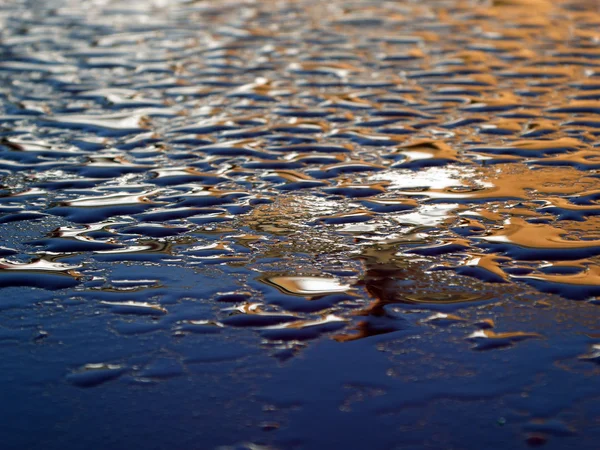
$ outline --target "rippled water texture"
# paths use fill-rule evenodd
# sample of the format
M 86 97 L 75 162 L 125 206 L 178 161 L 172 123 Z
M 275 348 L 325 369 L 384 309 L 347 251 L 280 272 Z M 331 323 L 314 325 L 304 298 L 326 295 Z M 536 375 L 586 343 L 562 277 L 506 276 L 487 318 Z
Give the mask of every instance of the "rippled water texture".
M 595 0 L 276 1 L 90 0 L 6 0 L 0 6 L 0 346 L 2 350 L 0 434 L 1 449 L 461 449 L 598 449 L 600 428 L 600 4 Z

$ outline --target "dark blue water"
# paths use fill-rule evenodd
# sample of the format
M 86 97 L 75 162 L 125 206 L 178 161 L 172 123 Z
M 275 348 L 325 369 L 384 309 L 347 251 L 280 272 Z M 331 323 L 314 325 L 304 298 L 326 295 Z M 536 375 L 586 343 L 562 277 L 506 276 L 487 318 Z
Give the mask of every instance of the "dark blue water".
M 600 299 L 600 161 L 600 8 L 595 1 L 316 1 L 132 1 L 10 0 L 0 5 L 0 250 L 0 449 L 405 449 L 597 449 L 600 438 Z

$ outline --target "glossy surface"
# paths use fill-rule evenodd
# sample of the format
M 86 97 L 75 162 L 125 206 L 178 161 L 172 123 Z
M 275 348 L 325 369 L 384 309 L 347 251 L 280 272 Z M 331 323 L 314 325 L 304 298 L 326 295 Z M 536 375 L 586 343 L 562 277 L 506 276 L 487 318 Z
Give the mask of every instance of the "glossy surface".
M 409 1 L 131 1 L 11 0 L 0 5 L 0 247 L 1 448 L 110 448 L 443 449 L 599 448 L 600 251 L 600 8 L 595 0 Z

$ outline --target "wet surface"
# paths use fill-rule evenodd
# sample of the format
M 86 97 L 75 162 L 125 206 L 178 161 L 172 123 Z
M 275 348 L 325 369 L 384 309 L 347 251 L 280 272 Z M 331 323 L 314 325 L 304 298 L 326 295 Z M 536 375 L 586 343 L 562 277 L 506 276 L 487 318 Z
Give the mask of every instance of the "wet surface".
M 200 1 L 10 1 L 0 6 L 0 288 L 0 345 L 3 350 L 1 448 L 95 448 L 100 441 L 106 448 L 391 449 L 597 448 L 599 438 L 600 312 L 600 8 L 595 0 L 378 2 L 311 1 L 216 2 Z

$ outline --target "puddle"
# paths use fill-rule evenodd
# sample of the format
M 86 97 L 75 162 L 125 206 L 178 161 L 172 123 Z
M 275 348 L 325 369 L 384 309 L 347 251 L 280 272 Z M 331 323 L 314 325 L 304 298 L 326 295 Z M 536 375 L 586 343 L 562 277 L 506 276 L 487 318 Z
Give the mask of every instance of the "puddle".
M 10 0 L 0 5 L 0 158 L 0 344 L 5 352 L 0 380 L 6 388 L 6 448 L 31 448 L 42 440 L 54 450 L 59 434 L 68 448 L 83 448 L 85 441 L 103 441 L 107 447 L 204 448 L 495 448 L 499 446 L 596 449 L 600 434 L 596 425 L 600 288 L 600 58 L 600 12 L 596 0 L 405 1 L 136 1 Z M 117 432 L 126 422 L 129 434 Z

